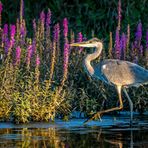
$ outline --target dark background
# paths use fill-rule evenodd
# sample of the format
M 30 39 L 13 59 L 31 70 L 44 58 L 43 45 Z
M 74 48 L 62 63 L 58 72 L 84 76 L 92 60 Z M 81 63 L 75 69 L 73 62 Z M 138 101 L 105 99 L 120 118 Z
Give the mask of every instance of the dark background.
M 46 13 L 48 8 L 50 8 L 52 12 L 52 24 L 55 24 L 56 22 L 60 22 L 64 19 L 63 18 L 67 17 L 69 21 L 69 28 L 71 28 L 76 32 L 82 31 L 83 35 L 90 36 L 94 31 L 95 36 L 98 36 L 100 38 L 104 38 L 102 39 L 108 38 L 109 34 L 110 31 L 115 32 L 115 31 L 117 24 L 117 12 L 118 0 L 24 0 L 25 8 L 24 7 L 24 12 L 28 31 L 28 35 L 31 35 L 32 26 L 32 22 L 33 18 L 38 18 L 41 11 L 44 10 Z M 135 32 L 137 24 L 141 19 L 141 21 L 144 27 L 143 28 L 143 32 L 145 32 L 148 27 L 148 0 L 121 0 L 122 4 L 122 31 L 126 33 L 127 24 L 130 24 L 132 33 L 133 32 Z M 19 17 L 20 4 L 20 0 L 0 0 L 3 4 L 2 20 L 2 24 L 7 23 L 15 23 L 17 18 Z

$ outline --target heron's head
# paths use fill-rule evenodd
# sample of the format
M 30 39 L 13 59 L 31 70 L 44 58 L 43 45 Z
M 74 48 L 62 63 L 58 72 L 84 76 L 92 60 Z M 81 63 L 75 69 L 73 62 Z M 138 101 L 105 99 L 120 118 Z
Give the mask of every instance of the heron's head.
M 70 44 L 70 46 L 81 47 L 96 47 L 101 46 L 102 48 L 103 44 L 102 41 L 97 38 L 94 38 L 90 39 L 91 40 L 81 42 L 75 43 Z

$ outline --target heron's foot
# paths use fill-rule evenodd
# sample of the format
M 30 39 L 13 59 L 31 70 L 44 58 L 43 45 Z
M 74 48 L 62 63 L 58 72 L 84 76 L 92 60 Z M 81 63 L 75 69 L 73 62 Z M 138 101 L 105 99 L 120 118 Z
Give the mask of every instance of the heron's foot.
M 95 120 L 100 119 L 98 120 L 102 121 L 100 112 L 96 113 L 95 113 L 92 118 Z
M 100 119 L 98 120 L 102 121 L 101 117 L 101 113 L 99 112 L 95 113 L 92 117 L 89 118 L 85 121 L 84 122 L 85 125 L 87 122 L 91 122 L 89 121 Z

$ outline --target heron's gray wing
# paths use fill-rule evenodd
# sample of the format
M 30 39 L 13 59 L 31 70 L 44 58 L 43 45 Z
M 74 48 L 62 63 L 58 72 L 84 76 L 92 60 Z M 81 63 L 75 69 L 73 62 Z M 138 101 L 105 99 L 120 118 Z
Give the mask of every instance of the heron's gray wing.
M 104 82 L 111 83 L 117 85 L 135 85 L 147 82 L 148 80 L 148 71 L 145 69 L 141 67 L 136 64 L 126 61 L 112 59 L 108 59 L 101 62 L 95 69 L 100 69 L 100 74 L 101 80 L 106 81 Z
M 136 64 L 129 62 L 127 62 L 128 66 L 129 69 L 133 77 L 133 79 L 134 79 L 136 84 L 141 84 L 148 83 L 148 70 L 147 70 L 140 66 Z

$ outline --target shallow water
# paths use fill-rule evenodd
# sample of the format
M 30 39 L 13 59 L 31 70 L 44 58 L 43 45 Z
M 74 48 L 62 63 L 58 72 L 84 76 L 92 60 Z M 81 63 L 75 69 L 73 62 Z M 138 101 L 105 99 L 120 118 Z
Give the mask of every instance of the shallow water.
M 102 121 L 92 121 L 85 125 L 83 123 L 85 119 L 73 119 L 67 122 L 61 120 L 57 120 L 53 123 L 42 122 L 27 124 L 16 125 L 11 123 L 0 123 L 0 147 L 10 148 L 11 147 L 29 147 L 38 148 L 42 147 L 47 148 L 62 148 L 60 147 L 67 148 L 94 148 L 98 147 L 103 148 L 122 148 L 126 147 L 133 148 L 148 148 L 148 115 L 142 116 L 135 115 L 134 122 L 132 127 L 129 126 L 129 116 L 123 113 L 121 118 L 121 116 L 114 117 L 110 116 L 103 116 Z

